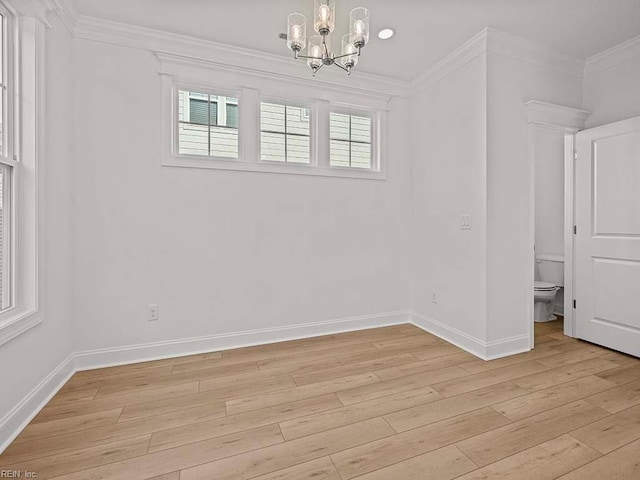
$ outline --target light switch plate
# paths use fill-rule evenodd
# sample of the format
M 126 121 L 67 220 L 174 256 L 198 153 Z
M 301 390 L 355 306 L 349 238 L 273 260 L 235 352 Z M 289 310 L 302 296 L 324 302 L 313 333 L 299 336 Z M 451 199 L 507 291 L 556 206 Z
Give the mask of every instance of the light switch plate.
M 461 216 L 460 214 L 460 229 L 465 230 L 470 230 L 471 228 L 471 215 L 466 214 L 462 214 Z

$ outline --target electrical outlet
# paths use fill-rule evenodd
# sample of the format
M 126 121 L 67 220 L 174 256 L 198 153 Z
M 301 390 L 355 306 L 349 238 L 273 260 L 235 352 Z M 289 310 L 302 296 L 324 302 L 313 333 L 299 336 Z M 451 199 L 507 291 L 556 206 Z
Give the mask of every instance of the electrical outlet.
M 149 305 L 148 306 L 148 311 L 147 320 L 150 321 L 155 321 L 159 320 L 159 305 L 155 304 L 151 304 Z
M 431 301 L 433 304 L 437 304 L 438 302 L 438 294 L 437 290 L 433 289 L 431 293 Z

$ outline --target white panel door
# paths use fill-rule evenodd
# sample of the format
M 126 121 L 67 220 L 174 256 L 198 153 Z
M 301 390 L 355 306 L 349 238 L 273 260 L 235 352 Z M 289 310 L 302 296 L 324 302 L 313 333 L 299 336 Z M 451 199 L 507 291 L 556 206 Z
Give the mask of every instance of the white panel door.
M 640 357 L 640 117 L 588 130 L 576 134 L 577 159 L 575 163 L 575 221 L 577 229 L 575 241 L 575 268 L 576 334 L 579 338 Z

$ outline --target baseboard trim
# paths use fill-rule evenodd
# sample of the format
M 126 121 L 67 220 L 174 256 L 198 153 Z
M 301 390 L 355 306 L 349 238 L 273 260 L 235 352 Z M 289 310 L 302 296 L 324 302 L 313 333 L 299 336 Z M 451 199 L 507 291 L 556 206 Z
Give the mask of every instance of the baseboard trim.
M 411 318 L 411 323 L 416 326 L 451 343 L 464 350 L 484 360 L 491 360 L 519 353 L 522 353 L 530 350 L 529 336 L 525 335 L 519 336 L 488 342 L 484 341 L 429 317 L 412 311 Z
M 74 362 L 74 356 L 72 353 L 63 361 L 10 411 L 0 420 L 0 455 L 8 446 L 70 378 L 75 373 Z
M 107 367 L 197 354 L 299 339 L 371 328 L 410 323 L 410 311 L 393 312 L 302 324 L 289 325 L 280 327 L 253 330 L 159 342 L 79 352 L 74 354 L 76 371 Z

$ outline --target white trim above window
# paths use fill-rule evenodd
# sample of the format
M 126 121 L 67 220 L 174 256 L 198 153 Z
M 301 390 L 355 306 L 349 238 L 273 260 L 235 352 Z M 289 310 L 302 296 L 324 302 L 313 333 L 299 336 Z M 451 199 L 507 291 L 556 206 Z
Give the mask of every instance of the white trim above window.
M 191 65 L 184 59 L 174 63 L 159 54 L 162 64 L 161 76 L 162 82 L 162 165 L 170 167 L 194 168 L 351 178 L 385 180 L 384 145 L 386 138 L 386 105 L 389 97 L 380 98 L 360 97 L 362 105 L 350 106 L 359 100 L 358 96 L 338 95 L 333 91 L 317 91 L 310 82 L 309 87 L 303 87 L 297 82 L 289 84 L 249 75 L 215 68 L 215 77 L 218 85 L 211 85 L 206 81 L 214 76 L 211 69 L 206 67 L 199 61 Z M 180 114 L 177 93 L 183 90 L 219 95 L 227 95 L 238 99 L 238 158 L 225 158 L 203 155 L 180 154 L 178 148 L 177 128 Z M 309 161 L 283 161 L 272 158 L 262 158 L 260 102 L 308 108 L 309 122 Z M 329 119 L 330 112 L 343 110 L 370 117 L 372 130 L 372 168 L 361 168 L 330 166 L 329 155 L 330 150 Z M 318 93 L 335 98 L 335 102 L 318 97 Z

